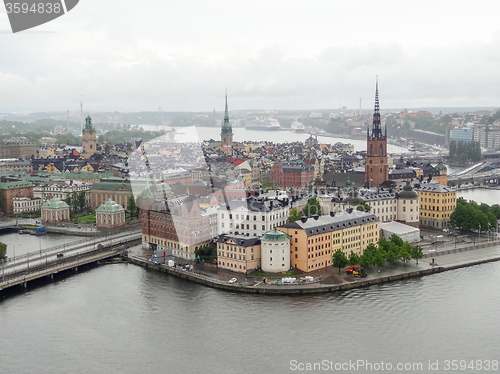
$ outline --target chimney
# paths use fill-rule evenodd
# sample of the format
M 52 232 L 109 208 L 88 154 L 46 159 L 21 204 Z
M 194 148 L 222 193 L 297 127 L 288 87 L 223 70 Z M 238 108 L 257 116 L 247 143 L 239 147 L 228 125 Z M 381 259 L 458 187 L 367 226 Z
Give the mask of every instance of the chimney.
M 301 217 L 301 222 L 304 223 L 306 223 L 308 218 L 304 216 Z

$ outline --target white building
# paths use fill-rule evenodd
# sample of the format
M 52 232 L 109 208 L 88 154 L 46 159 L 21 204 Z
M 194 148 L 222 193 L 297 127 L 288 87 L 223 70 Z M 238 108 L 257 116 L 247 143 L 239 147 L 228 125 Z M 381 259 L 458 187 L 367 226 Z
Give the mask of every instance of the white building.
M 15 197 L 12 199 L 13 203 L 13 214 L 22 214 L 36 212 L 40 210 L 43 202 L 40 198 L 19 197 Z
M 86 206 L 90 206 L 90 190 L 91 184 L 89 183 L 68 179 L 62 179 L 56 180 L 48 181 L 42 184 L 38 185 L 33 188 L 33 194 L 35 198 L 40 198 L 44 202 L 53 198 L 57 198 L 61 200 L 66 200 L 70 194 L 74 192 L 78 193 L 84 190 L 85 196 Z
M 263 272 L 276 273 L 288 271 L 290 268 L 290 236 L 282 231 L 277 230 L 273 230 L 265 233 L 261 238 L 261 268 Z
M 248 198 L 244 200 L 234 200 L 229 202 L 229 210 L 222 206 L 218 212 L 217 222 L 218 228 L 218 234 L 238 234 L 250 236 L 261 236 L 268 231 L 273 230 L 282 225 L 286 224 L 288 219 L 290 206 L 288 200 L 281 200 L 258 198 Z

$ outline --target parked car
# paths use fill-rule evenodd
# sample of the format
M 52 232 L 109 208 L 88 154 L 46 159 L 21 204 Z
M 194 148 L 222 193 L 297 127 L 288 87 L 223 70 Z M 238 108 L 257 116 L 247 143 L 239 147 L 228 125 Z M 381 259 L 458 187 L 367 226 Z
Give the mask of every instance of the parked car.
M 237 282 L 237 278 L 231 278 L 228 282 L 228 283 L 233 284 Z
M 61 258 L 65 256 L 64 255 L 63 253 L 57 253 L 57 258 Z

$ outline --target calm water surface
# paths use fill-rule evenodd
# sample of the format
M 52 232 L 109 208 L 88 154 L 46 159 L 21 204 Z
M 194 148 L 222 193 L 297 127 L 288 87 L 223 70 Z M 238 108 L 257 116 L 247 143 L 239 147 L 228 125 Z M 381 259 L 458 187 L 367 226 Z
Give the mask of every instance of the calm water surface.
M 422 362 L 425 368 L 429 360 L 462 359 L 499 359 L 500 346 L 498 312 L 500 308 L 500 262 L 482 265 L 406 281 L 340 293 L 314 296 L 276 297 L 223 292 L 128 264 L 107 265 L 0 301 L 1 356 L 0 367 L 2 373 L 290 373 L 290 360 L 301 362 L 364 360 L 372 362 Z

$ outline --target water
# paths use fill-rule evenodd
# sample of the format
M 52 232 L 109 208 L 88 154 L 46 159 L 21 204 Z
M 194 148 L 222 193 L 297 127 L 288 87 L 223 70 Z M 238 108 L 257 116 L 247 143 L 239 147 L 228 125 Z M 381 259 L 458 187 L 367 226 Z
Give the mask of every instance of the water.
M 477 188 L 479 189 L 461 190 L 457 192 L 457 198 L 462 197 L 467 200 L 474 200 L 479 204 L 484 203 L 490 205 L 496 204 L 500 204 L 500 190 Z
M 233 128 L 233 139 L 235 142 L 252 141 L 267 141 L 277 143 L 290 142 L 303 142 L 311 135 L 304 133 L 296 133 L 292 131 L 267 131 L 247 130 L 244 128 Z M 195 140 L 205 140 L 212 139 L 216 141 L 220 141 L 220 128 L 216 127 L 196 127 L 192 126 L 183 128 L 176 128 L 177 134 L 175 139 L 179 141 L 191 142 Z M 359 151 L 366 150 L 366 140 L 358 139 L 334 138 L 330 137 L 318 136 L 318 142 L 328 144 L 334 144 L 338 142 L 345 143 L 351 143 L 354 147 L 355 151 Z M 387 147 L 387 152 L 392 153 L 398 153 L 405 152 L 406 148 L 388 144 Z M 146 125 L 142 127 L 146 130 L 154 131 L 157 127 L 150 125 Z
M 372 363 L 422 363 L 426 374 L 428 362 L 438 360 L 442 370 L 445 359 L 472 360 L 498 359 L 500 347 L 498 313 L 500 306 L 500 262 L 482 265 L 410 280 L 340 293 L 311 296 L 271 296 L 231 293 L 209 288 L 132 265 L 120 264 L 97 268 L 22 294 L 0 301 L 1 354 L 0 369 L 2 373 L 121 373 L 290 373 L 290 361 L 304 362 L 366 360 Z

